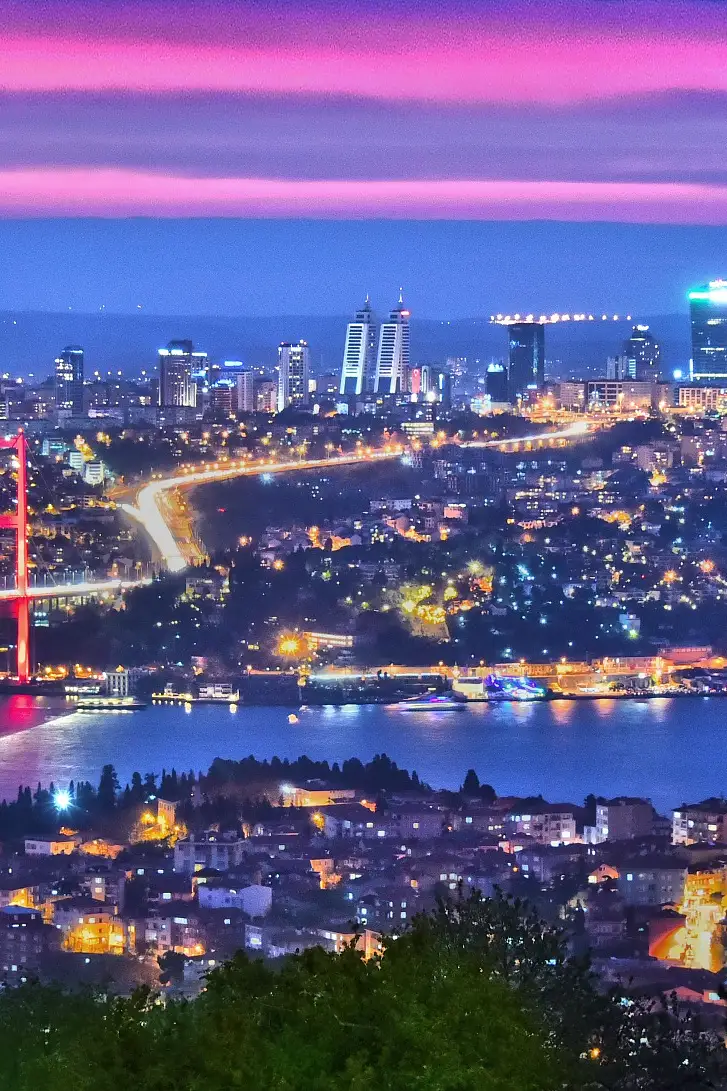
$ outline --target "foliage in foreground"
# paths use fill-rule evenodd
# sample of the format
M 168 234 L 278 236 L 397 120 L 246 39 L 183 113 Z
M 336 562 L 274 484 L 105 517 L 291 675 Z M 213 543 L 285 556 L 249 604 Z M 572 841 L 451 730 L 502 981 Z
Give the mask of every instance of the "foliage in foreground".
M 584 1091 L 694 1091 L 725 1086 L 727 1052 L 720 1040 L 688 1019 L 675 1023 L 668 1013 L 597 993 L 586 968 L 566 958 L 560 937 L 524 905 L 504 898 L 473 897 L 441 906 L 437 913 L 419 918 L 406 936 L 387 944 L 383 958 L 365 963 L 353 949 L 337 957 L 314 948 L 286 961 L 282 968 L 271 969 L 240 954 L 210 975 L 206 991 L 196 1001 L 160 1000 L 143 990 L 129 999 L 62 992 L 34 984 L 0 996 L 0 1086 L 16 1091 L 117 1091 L 122 1085 L 138 1091 L 361 1091 L 375 1086 L 386 1091 L 562 1091 L 569 1088 Z

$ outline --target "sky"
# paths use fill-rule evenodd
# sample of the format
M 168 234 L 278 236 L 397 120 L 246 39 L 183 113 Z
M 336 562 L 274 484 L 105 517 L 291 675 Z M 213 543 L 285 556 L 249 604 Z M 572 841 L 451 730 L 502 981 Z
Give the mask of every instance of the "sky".
M 134 295 L 155 312 L 207 310 L 216 303 L 210 285 L 190 301 L 183 268 L 186 254 L 197 253 L 214 277 L 214 247 L 202 224 L 223 217 L 247 254 L 255 245 L 260 259 L 254 279 L 240 269 L 217 303 L 224 313 L 238 305 L 285 312 L 322 311 L 336 282 L 365 290 L 413 270 L 412 293 L 428 271 L 434 283 L 442 279 L 433 257 L 447 253 L 455 274 L 436 302 L 421 298 L 430 316 L 487 309 L 464 276 L 468 268 L 491 298 L 498 282 L 478 244 L 505 255 L 512 224 L 546 221 L 556 276 L 556 295 L 587 266 L 603 281 L 603 306 L 649 308 L 654 296 L 647 273 L 618 262 L 618 228 L 629 253 L 642 225 L 651 251 L 671 258 L 675 227 L 681 229 L 678 265 L 657 295 L 665 309 L 690 279 L 725 274 L 710 264 L 725 247 L 727 224 L 727 25 L 721 0 L 419 0 L 415 3 L 264 0 L 4 0 L 0 61 L 0 240 L 11 268 L 0 276 L 0 308 L 33 306 L 131 309 Z M 286 269 L 276 225 L 310 223 L 306 239 L 318 239 L 317 276 L 308 276 L 308 300 L 286 299 Z M 368 238 L 409 238 L 401 223 L 418 222 L 419 252 L 398 263 L 384 245 L 380 265 L 372 270 L 365 246 L 360 277 L 351 276 L 363 221 L 391 221 L 389 235 L 372 228 Z M 500 274 L 505 283 L 525 281 L 523 308 L 546 306 L 545 292 L 519 253 Z M 59 241 L 66 238 L 100 275 L 79 293 L 58 271 L 67 256 Z M 160 286 L 147 267 L 158 252 L 157 221 L 167 221 L 167 285 Z M 614 224 L 616 233 L 602 250 L 589 224 Z M 601 300 L 552 299 L 554 308 L 599 307 Z M 103 270 L 104 258 L 126 267 L 115 285 Z M 474 226 L 461 234 L 449 230 L 455 220 Z M 133 254 L 134 284 L 122 256 Z M 453 236 L 461 249 L 446 251 Z M 492 310 L 511 303 L 492 299 Z

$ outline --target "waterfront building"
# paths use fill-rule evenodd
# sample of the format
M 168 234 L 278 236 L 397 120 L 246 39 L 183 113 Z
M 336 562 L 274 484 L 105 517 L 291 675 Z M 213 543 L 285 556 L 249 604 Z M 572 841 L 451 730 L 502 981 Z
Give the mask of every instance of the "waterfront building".
M 410 355 L 410 312 L 404 304 L 401 292 L 397 306 L 390 312 L 388 320 L 380 325 L 375 378 L 375 392 L 382 394 L 396 394 L 404 392 L 408 374 Z
M 544 336 L 544 324 L 540 322 L 517 322 L 509 325 L 509 346 L 508 391 L 510 400 L 527 399 L 530 392 L 541 388 L 544 383 L 544 363 L 545 359 Z
M 159 407 L 177 407 L 194 408 L 197 404 L 197 384 L 193 377 L 193 373 L 198 373 L 204 366 L 207 356 L 204 352 L 195 351 L 192 341 L 188 340 L 170 341 L 167 346 L 158 350 L 159 364 L 158 403 Z
M 339 390 L 339 394 L 357 396 L 372 389 L 376 354 L 376 341 L 377 327 L 375 318 L 367 295 L 365 303 L 356 313 L 353 321 L 348 324 L 347 328 Z
M 83 414 L 84 408 L 84 351 L 82 347 L 70 345 L 64 348 L 55 361 L 55 407 L 57 411 L 65 415 L 79 416 Z
M 297 408 L 302 408 L 308 406 L 309 392 L 310 350 L 307 342 L 302 340 L 295 344 L 284 342 L 278 347 L 278 381 L 277 408 L 279 412 L 290 406 Z
M 689 292 L 689 299 L 692 342 L 692 352 L 691 377 L 696 381 L 727 380 L 727 279 L 716 279 Z
M 124 698 L 128 697 L 130 692 L 130 687 L 129 683 L 130 679 L 129 672 L 121 667 L 119 667 L 114 671 L 109 671 L 104 674 L 105 687 L 107 695 L 115 697 Z

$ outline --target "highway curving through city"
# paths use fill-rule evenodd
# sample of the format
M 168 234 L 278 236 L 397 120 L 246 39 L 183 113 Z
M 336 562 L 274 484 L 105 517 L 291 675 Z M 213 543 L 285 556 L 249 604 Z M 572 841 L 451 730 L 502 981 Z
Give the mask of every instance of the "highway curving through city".
M 237 477 L 331 469 L 393 459 L 402 456 L 403 446 L 389 445 L 379 449 L 367 448 L 359 452 L 318 459 L 305 459 L 284 461 L 220 460 L 200 470 L 190 466 L 170 476 L 160 476 L 139 488 L 134 504 L 122 503 L 120 508 L 140 524 L 149 537 L 159 560 L 169 571 L 179 572 L 201 557 L 201 552 L 188 531 L 188 521 L 181 520 L 169 496 L 175 491 Z M 553 431 L 496 440 L 464 442 L 461 446 L 507 450 L 530 444 L 538 446 L 581 441 L 594 427 L 590 422 L 581 421 Z
M 401 456 L 404 448 L 392 445 L 379 449 L 319 459 L 304 459 L 284 462 L 235 460 L 220 461 L 205 469 L 199 470 L 191 468 L 176 474 L 153 480 L 139 489 L 135 504 L 122 504 L 121 508 L 141 525 L 151 540 L 160 560 L 170 572 L 183 571 L 198 554 L 196 546 L 175 525 L 175 515 L 168 501 L 168 494 L 173 491 L 244 476 L 275 474 L 337 468 L 393 459 Z

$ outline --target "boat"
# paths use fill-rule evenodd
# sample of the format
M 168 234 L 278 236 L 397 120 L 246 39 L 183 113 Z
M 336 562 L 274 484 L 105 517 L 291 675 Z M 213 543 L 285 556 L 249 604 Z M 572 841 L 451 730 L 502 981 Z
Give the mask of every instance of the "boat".
M 147 707 L 146 703 L 132 696 L 127 697 L 103 695 L 86 695 L 69 698 L 75 702 L 76 710 L 89 712 L 102 711 L 116 711 L 127 712 L 143 710 Z
M 490 675 L 485 679 L 485 700 L 490 701 L 505 701 L 516 702 L 538 700 L 544 699 L 547 695 L 547 690 L 524 676 L 503 677 Z
M 460 711 L 466 707 L 468 701 L 465 697 L 450 692 L 448 693 L 432 693 L 406 699 L 387 706 L 389 708 L 404 711 L 422 711 L 426 712 L 437 711 Z
M 233 690 L 229 683 L 201 685 L 197 694 L 177 691 L 172 683 L 168 683 L 163 692 L 152 693 L 152 699 L 153 703 L 164 703 L 181 704 L 185 706 L 195 704 L 223 704 L 236 707 L 240 701 L 240 695 L 238 690 Z

